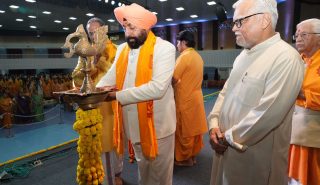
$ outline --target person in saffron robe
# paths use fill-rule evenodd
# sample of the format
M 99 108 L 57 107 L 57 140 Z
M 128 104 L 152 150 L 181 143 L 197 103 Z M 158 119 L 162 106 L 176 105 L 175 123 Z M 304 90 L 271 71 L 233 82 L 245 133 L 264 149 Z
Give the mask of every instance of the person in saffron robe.
M 196 156 L 204 145 L 203 142 L 203 134 L 207 132 L 207 126 L 206 117 L 201 86 L 203 78 L 203 61 L 201 57 L 194 48 L 195 44 L 193 33 L 186 31 L 181 31 L 177 37 L 177 47 L 180 55 L 177 59 L 173 78 L 173 82 L 175 95 L 177 126 L 175 134 L 175 164 L 179 166 L 193 166 L 196 162 Z
M 50 82 L 47 78 L 44 78 L 44 79 L 41 84 L 43 91 L 43 95 L 45 100 L 53 99 L 52 98 L 52 86 Z
M 115 61 L 108 72 L 97 85 L 97 87 L 111 86 L 116 85 L 119 91 L 113 91 L 108 94 L 107 101 L 113 100 L 114 116 L 115 125 L 114 132 L 114 144 L 117 150 L 118 154 L 123 155 L 125 142 L 125 137 L 131 141 L 138 166 L 139 177 L 138 178 L 140 185 L 172 185 L 174 157 L 174 134 L 176 126 L 176 120 L 174 94 L 171 82 L 174 70 L 175 62 L 175 49 L 174 45 L 155 36 L 151 30 L 157 21 L 157 17 L 150 11 L 137 4 L 134 3 L 130 5 L 118 7 L 114 11 L 117 20 L 123 27 L 125 31 L 125 37 L 127 42 L 120 45 L 117 50 Z
M 12 107 L 13 103 L 11 98 L 10 98 L 8 90 L 5 90 L 3 95 L 4 96 L 0 97 L 0 115 L 2 115 L 2 121 L 1 119 L 2 125 L 1 128 L 3 126 L 5 128 L 11 128 L 12 126 Z
M 276 0 L 239 0 L 233 5 L 235 9 L 233 19 L 234 24 L 232 29 L 236 36 L 236 43 L 244 48 L 234 61 L 233 68 L 227 81 L 217 99 L 212 111 L 208 117 L 210 140 L 214 151 L 211 178 L 211 185 L 288 185 L 287 173 L 288 161 L 288 152 L 290 143 L 291 123 L 294 105 L 302 84 L 304 72 L 303 62 L 298 52 L 292 47 L 281 39 L 280 34 L 275 31 L 278 16 Z
M 120 177 L 122 170 L 122 164 L 123 166 L 122 158 L 117 158 L 113 151 L 113 114 L 112 107 L 110 102 L 103 102 L 99 108 L 103 117 L 102 138 L 102 158 L 104 169 L 106 174 L 104 184 L 109 185 L 114 185 L 112 184 L 120 185 L 123 183 Z M 92 68 L 90 73 L 93 85 L 96 85 L 102 77 L 106 74 L 113 62 L 116 52 L 116 46 L 107 38 L 103 38 L 106 39 L 104 48 L 101 53 L 96 56 L 90 58 Z M 87 23 L 86 27 L 89 34 L 90 41 L 94 44 L 95 30 L 100 27 L 106 24 L 99 18 L 95 17 L 90 19 Z M 78 62 L 78 63 L 72 74 L 73 81 L 74 87 L 80 88 L 82 84 L 84 78 L 84 74 L 81 70 L 84 64 L 80 56 Z
M 296 102 L 295 111 L 293 115 L 291 141 L 289 160 L 289 185 L 318 185 L 320 182 L 320 19 L 314 19 L 316 18 L 303 21 L 297 25 L 297 30 L 294 37 L 296 41 L 296 47 L 305 62 L 305 74 L 303 84 Z

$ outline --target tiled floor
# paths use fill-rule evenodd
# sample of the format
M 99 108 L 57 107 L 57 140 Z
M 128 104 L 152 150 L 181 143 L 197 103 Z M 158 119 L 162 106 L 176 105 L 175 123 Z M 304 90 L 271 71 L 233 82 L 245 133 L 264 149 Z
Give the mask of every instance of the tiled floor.
M 9 160 L 13 159 L 30 154 L 71 140 L 77 138 L 78 134 L 72 129 L 73 120 L 75 119 L 75 113 L 61 110 L 61 121 L 60 118 L 60 105 L 46 109 L 47 115 L 46 113 L 45 121 L 38 123 L 29 124 L 23 125 L 13 125 L 12 129 L 0 129 L 0 146 L 1 150 L 0 155 L 0 164 Z
M 74 139 L 78 137 L 78 135 L 72 128 L 73 123 L 75 118 L 75 113 L 73 112 L 63 111 L 58 104 L 57 106 L 45 109 L 47 113 L 45 119 L 46 121 L 29 125 L 14 125 L 9 134 L 9 129 L 0 129 L 0 164 L 10 160 L 36 152 L 63 143 L 67 142 Z M 207 99 L 205 103 L 206 113 L 208 114 L 211 110 L 215 100 L 216 96 Z M 206 95 L 217 91 L 217 89 L 203 89 L 203 94 Z M 60 109 L 61 111 L 61 119 L 60 116 Z

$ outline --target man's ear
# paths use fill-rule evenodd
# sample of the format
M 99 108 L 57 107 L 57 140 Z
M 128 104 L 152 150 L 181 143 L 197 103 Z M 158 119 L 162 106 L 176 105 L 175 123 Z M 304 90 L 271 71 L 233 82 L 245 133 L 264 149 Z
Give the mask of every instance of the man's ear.
M 187 47 L 187 42 L 184 40 L 182 40 L 181 43 L 185 46 Z
M 262 28 L 263 30 L 267 28 L 269 25 L 270 27 L 272 23 L 271 16 L 270 14 L 265 13 L 264 15 L 263 13 L 262 22 Z

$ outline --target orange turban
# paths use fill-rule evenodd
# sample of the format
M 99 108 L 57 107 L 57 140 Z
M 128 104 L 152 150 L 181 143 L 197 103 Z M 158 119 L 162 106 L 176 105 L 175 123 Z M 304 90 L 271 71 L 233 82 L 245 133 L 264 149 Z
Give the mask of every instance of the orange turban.
M 157 17 L 151 12 L 147 10 L 141 6 L 137 4 L 134 3 L 130 5 L 118 7 L 114 9 L 114 13 L 117 20 L 122 26 L 125 18 L 129 23 L 141 29 L 145 29 L 147 30 L 153 27 L 157 22 Z

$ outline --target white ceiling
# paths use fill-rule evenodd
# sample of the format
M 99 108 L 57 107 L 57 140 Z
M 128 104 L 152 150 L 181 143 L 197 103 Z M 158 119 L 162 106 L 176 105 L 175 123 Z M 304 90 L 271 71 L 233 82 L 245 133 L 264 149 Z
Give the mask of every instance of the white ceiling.
M 118 32 L 120 28 L 119 24 L 117 22 L 111 23 L 106 20 L 111 19 L 115 19 L 113 13 L 113 9 L 118 6 L 119 0 L 115 0 L 115 5 L 111 5 L 111 0 L 107 3 L 103 0 L 38 0 L 34 3 L 30 3 L 23 0 L 1 0 L 0 11 L 2 10 L 6 13 L 0 13 L 0 32 L 3 33 L 19 34 L 19 32 L 28 33 L 37 32 L 42 33 L 49 32 L 68 33 L 74 31 L 77 25 L 86 23 L 89 18 L 91 18 L 85 15 L 90 12 L 103 19 L 109 26 L 110 32 Z M 162 2 L 158 0 L 134 0 L 126 1 L 120 0 L 123 2 L 130 4 L 134 2 L 148 8 L 152 11 L 157 12 L 158 22 L 158 26 L 181 23 L 201 21 L 216 19 L 215 9 L 217 5 L 210 6 L 206 3 L 213 0 L 169 0 Z M 236 0 L 216 0 L 217 3 L 221 2 L 225 6 L 228 16 L 232 17 L 233 12 L 232 5 Z M 11 5 L 16 5 L 20 7 L 16 9 L 8 7 Z M 184 11 L 177 11 L 176 7 L 183 7 Z M 43 14 L 42 11 L 51 11 L 50 15 Z M 23 22 L 16 22 L 18 18 L 23 19 Z M 60 24 L 53 22 L 56 20 L 61 20 Z M 30 15 L 37 16 L 33 19 L 28 17 Z M 197 18 L 191 18 L 190 15 L 197 15 Z M 69 17 L 76 17 L 76 20 L 70 20 Z M 172 18 L 174 21 L 166 21 L 167 18 Z M 63 30 L 64 26 L 70 29 L 68 30 Z M 37 28 L 30 28 L 30 26 L 34 26 Z
M 157 26 L 161 26 L 174 24 L 194 22 L 198 22 L 216 19 L 216 10 L 217 4 L 221 3 L 225 8 L 228 17 L 232 17 L 233 13 L 232 4 L 237 0 L 215 0 L 216 5 L 209 6 L 207 3 L 214 0 L 168 0 L 161 2 L 158 0 L 114 0 L 116 5 L 111 5 L 111 0 L 34 0 L 34 3 L 27 2 L 26 0 L 0 0 L 0 34 L 40 34 L 49 33 L 66 34 L 74 31 L 79 24 L 85 24 L 90 17 L 86 16 L 87 13 L 92 13 L 96 16 L 102 18 L 109 26 L 109 32 L 119 32 L 121 29 L 120 25 L 116 21 L 112 23 L 107 21 L 111 19 L 115 20 L 113 13 L 114 8 L 118 6 L 118 2 L 127 3 L 125 4 L 137 3 L 153 11 L 157 12 L 158 21 Z M 16 5 L 20 7 L 16 9 L 8 7 L 11 5 Z M 177 11 L 176 7 L 183 7 L 184 11 Z M 43 14 L 42 11 L 51 11 L 50 15 Z M 36 18 L 34 19 L 27 17 L 30 15 L 36 16 Z M 18 18 L 23 19 L 23 22 L 16 22 Z M 56 20 L 61 20 L 60 24 L 53 22 Z M 190 15 L 197 15 L 197 18 L 191 18 Z M 76 20 L 70 20 L 69 17 L 76 17 Z M 172 18 L 174 21 L 166 21 L 167 18 Z M 320 0 L 302 0 L 305 1 L 314 1 L 318 2 Z M 69 30 L 63 30 L 64 27 L 69 28 Z M 34 26 L 37 28 L 30 28 L 30 26 Z M 277 0 L 279 2 L 286 0 Z M 5 11 L 5 13 L 1 13 L 1 11 Z

